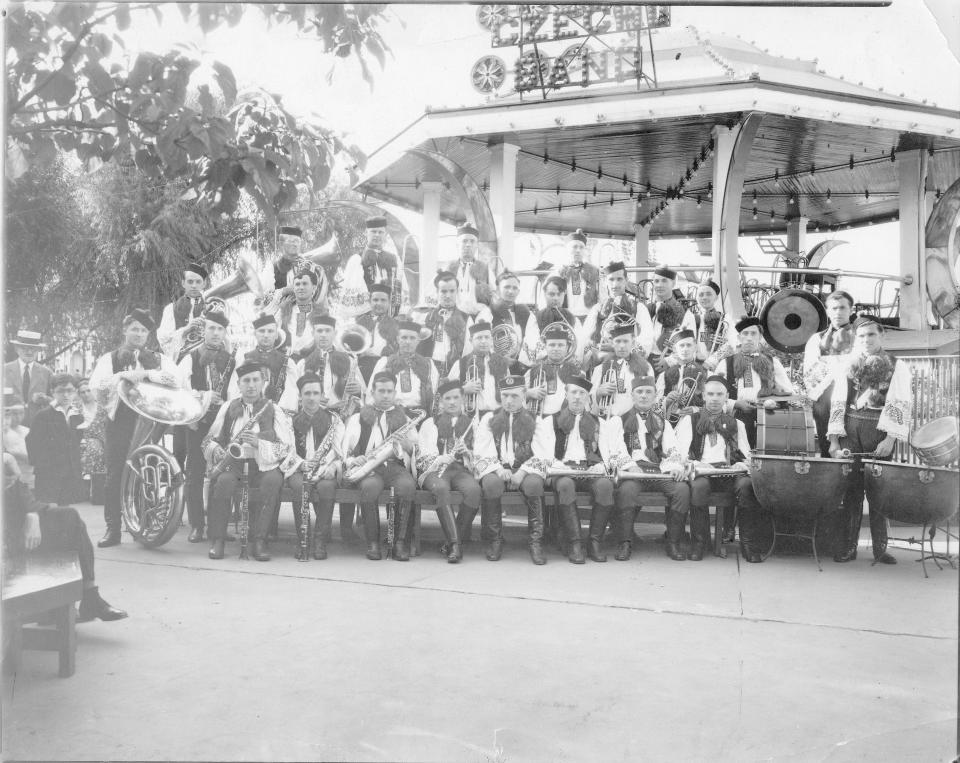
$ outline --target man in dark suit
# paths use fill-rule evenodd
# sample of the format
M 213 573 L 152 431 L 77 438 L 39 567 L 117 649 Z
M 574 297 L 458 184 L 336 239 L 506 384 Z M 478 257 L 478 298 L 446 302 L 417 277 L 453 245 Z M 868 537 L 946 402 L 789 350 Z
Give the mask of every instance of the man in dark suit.
M 4 365 L 4 383 L 20 394 L 26 405 L 23 425 L 29 427 L 38 411 L 49 403 L 50 383 L 53 375 L 50 369 L 36 362 L 39 351 L 46 348 L 46 344 L 42 342 L 41 332 L 19 330 L 16 339 L 11 341 L 19 358 Z
M 48 502 L 58 506 L 65 506 L 75 497 L 81 477 L 79 433 L 76 427 L 83 423 L 83 414 L 75 404 L 76 389 L 72 375 L 67 374 L 54 375 L 51 385 L 53 396 L 52 404 L 37 413 L 26 439 L 29 458 L 36 474 L 35 493 L 39 500 Z

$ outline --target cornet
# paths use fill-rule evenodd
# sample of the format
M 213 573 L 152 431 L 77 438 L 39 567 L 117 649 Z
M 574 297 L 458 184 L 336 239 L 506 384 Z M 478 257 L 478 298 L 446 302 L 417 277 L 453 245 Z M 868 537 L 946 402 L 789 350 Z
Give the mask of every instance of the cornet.
M 474 354 L 466 370 L 465 377 L 465 382 L 478 382 L 482 385 L 483 380 L 481 378 L 476 355 Z M 464 397 L 464 411 L 472 416 L 477 411 L 479 403 L 479 398 L 478 393 L 466 393 Z
M 598 396 L 597 401 L 598 408 L 608 419 L 612 414 L 612 407 L 615 397 L 612 393 L 611 395 Z M 616 386 L 618 381 L 615 359 L 610 362 L 610 366 L 603 374 L 601 378 L 601 384 L 610 383 Z

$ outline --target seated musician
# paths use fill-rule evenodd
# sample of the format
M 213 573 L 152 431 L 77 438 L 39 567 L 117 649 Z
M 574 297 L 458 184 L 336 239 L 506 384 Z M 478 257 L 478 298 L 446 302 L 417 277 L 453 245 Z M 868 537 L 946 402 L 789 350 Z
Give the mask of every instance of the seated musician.
M 223 471 L 211 481 L 212 496 L 208 510 L 209 558 L 217 560 L 224 558 L 224 549 L 233 496 L 240 484 L 243 467 L 247 467 L 250 488 L 259 488 L 259 511 L 250 513 L 253 539 L 252 557 L 258 561 L 270 561 L 267 549 L 267 536 L 278 508 L 283 479 L 279 466 L 293 449 L 293 434 L 290 420 L 284 411 L 263 395 L 265 383 L 263 370 L 258 363 L 246 363 L 236 368 L 239 396 L 221 407 L 204 441 L 203 448 L 207 463 L 214 467 L 220 465 L 230 444 L 240 445 L 241 455 L 237 460 L 231 457 Z
M 316 518 L 313 540 L 312 555 L 315 560 L 326 560 L 331 531 L 332 517 L 341 460 L 340 448 L 343 440 L 344 426 L 340 418 L 324 408 L 324 381 L 317 375 L 308 371 L 296 381 L 300 394 L 300 409 L 292 419 L 294 450 L 283 467 L 287 475 L 286 483 L 294 495 L 293 507 L 300 548 L 298 558 L 307 551 L 309 540 L 309 512 L 305 518 L 300 515 L 305 487 L 309 492 L 308 499 L 313 505 Z
M 563 322 L 569 324 L 579 335 L 581 322 L 571 310 L 563 306 L 569 284 L 563 277 L 553 275 L 547 278 L 544 283 L 542 292 L 544 298 L 545 306 L 536 313 L 538 336 L 550 324 L 556 322 Z M 537 345 L 533 345 L 531 350 Z
M 388 372 L 378 372 L 371 378 L 372 404 L 366 405 L 347 421 L 342 450 L 345 457 L 345 473 L 377 456 L 383 459 L 373 470 L 359 481 L 360 503 L 367 543 L 366 557 L 371 560 L 382 559 L 380 539 L 379 496 L 384 489 L 394 489 L 398 504 L 394 520 L 394 534 L 393 559 L 400 561 L 409 561 L 409 536 L 412 530 L 411 511 L 416 485 L 414 478 L 405 462 L 417 441 L 417 432 L 410 426 L 405 436 L 395 437 L 395 447 L 384 458 L 385 445 L 397 431 L 412 419 L 403 407 L 395 404 L 398 377 Z M 397 452 L 404 453 L 404 461 L 397 456 Z
M 354 378 L 350 379 L 351 359 L 349 355 L 333 347 L 336 325 L 336 319 L 331 316 L 314 313 L 310 318 L 313 329 L 313 349 L 298 365 L 296 374 L 314 374 L 320 379 L 322 393 L 321 406 L 330 409 L 337 409 L 348 396 L 363 397 L 363 389 L 360 383 L 358 373 Z
M 626 465 L 622 471 L 671 474 L 675 481 L 658 480 L 646 483 L 631 479 L 624 480 L 616 490 L 616 500 L 619 522 L 619 542 L 615 559 L 626 562 L 631 556 L 634 521 L 639 507 L 639 496 L 642 489 L 661 491 L 670 500 L 664 516 L 667 527 L 666 553 L 672 560 L 683 561 L 688 557 L 681 545 L 690 503 L 690 485 L 686 480 L 687 470 L 674 430 L 654 408 L 656 400 L 656 383 L 652 376 L 634 378 L 632 385 L 633 409 L 619 417 L 620 427 L 614 424 L 607 429 L 607 437 L 621 436 L 635 468 Z M 690 558 L 695 561 L 702 559 L 702 548 L 697 556 L 695 548 Z
M 297 404 L 296 381 L 297 370 L 295 362 L 291 359 L 280 337 L 276 317 L 268 314 L 262 314 L 253 321 L 256 346 L 245 353 L 238 350 L 236 357 L 237 366 L 253 362 L 261 367 L 265 388 L 263 393 L 265 397 L 285 411 L 295 412 Z M 234 399 L 239 393 L 238 378 L 234 377 L 229 382 L 226 399 Z
M 744 317 L 734 325 L 740 342 L 738 350 L 719 365 L 715 372 L 727 379 L 732 400 L 728 405 L 732 410 L 736 418 L 744 423 L 751 449 L 756 447 L 757 407 L 775 408 L 777 402 L 763 399 L 773 396 L 784 396 L 793 394 L 793 387 L 781 362 L 767 351 L 761 350 L 760 318 L 754 317 Z
M 525 408 L 524 377 L 513 373 L 498 380 L 502 408 L 482 416 L 475 440 L 475 466 L 482 488 L 481 525 L 482 540 L 487 543 L 486 558 L 491 561 L 500 561 L 503 549 L 501 497 L 506 489 L 517 490 L 524 496 L 528 515 L 529 549 L 533 563 L 539 565 L 546 563 L 542 547 L 544 527 L 543 501 L 545 472 L 547 463 L 542 457 L 535 456 L 535 450 L 547 452 L 543 446 L 533 446 L 538 429 L 536 417 Z M 459 526 L 461 537 L 465 536 L 474 515 L 461 512 Z
M 633 406 L 631 390 L 633 381 L 640 377 L 653 376 L 653 371 L 646 359 L 634 351 L 635 334 L 632 326 L 618 326 L 611 331 L 613 356 L 605 360 L 593 369 L 591 381 L 593 388 L 593 400 L 598 414 L 608 416 L 620 416 L 630 411 Z
M 691 548 L 687 558 L 696 561 L 701 559 L 710 539 L 709 504 L 711 489 L 711 481 L 707 474 L 716 468 L 728 469 L 740 473 L 732 483 L 726 479 L 720 480 L 720 485 L 735 496 L 740 528 L 740 550 L 746 561 L 754 563 L 763 561 L 758 545 L 758 535 L 766 514 L 757 501 L 749 474 L 748 462 L 751 452 L 744 423 L 725 411 L 728 398 L 728 386 L 725 377 L 714 375 L 707 379 L 704 389 L 704 408 L 697 413 L 681 418 L 676 428 L 676 435 L 681 453 L 686 455 L 695 476 L 691 488 L 690 508 Z
M 714 350 L 720 350 L 719 346 L 714 348 L 716 334 L 720 325 L 726 318 L 717 305 L 721 288 L 712 279 L 698 285 L 696 295 L 698 311 L 693 314 L 696 326 L 697 361 L 704 362 Z
M 535 360 L 528 355 L 534 352 L 541 332 L 537 327 L 537 322 L 528 306 L 516 303 L 521 289 L 519 277 L 510 271 L 505 270 L 497 276 L 497 294 L 490 307 L 490 325 L 495 328 L 503 323 L 511 325 L 517 336 L 519 347 L 516 357 L 529 364 Z M 477 320 L 483 319 L 478 315 Z
M 436 367 L 429 359 L 417 353 L 417 347 L 421 340 L 422 326 L 412 320 L 400 319 L 397 324 L 397 352 L 389 356 L 379 358 L 373 370 L 373 375 L 367 389 L 367 401 L 373 401 L 373 377 L 382 372 L 386 372 L 396 377 L 397 385 L 395 396 L 395 404 L 408 408 L 416 408 L 431 411 L 433 407 L 433 391 L 437 388 L 440 377 Z
M 604 325 L 610 319 L 615 323 L 633 326 L 638 339 L 637 346 L 645 356 L 652 352 L 654 336 L 650 314 L 643 302 L 627 293 L 627 277 L 624 262 L 610 262 L 604 270 L 608 297 L 591 308 L 583 323 L 583 335 L 592 348 L 592 355 L 596 358 L 610 349 L 605 346 Z
M 458 563 L 462 558 L 462 547 L 458 527 L 471 524 L 480 507 L 481 487 L 473 472 L 473 452 L 476 435 L 475 427 L 480 418 L 467 415 L 463 409 L 463 388 L 460 381 L 453 379 L 440 384 L 436 393 L 440 403 L 440 411 L 435 417 L 426 419 L 419 432 L 419 449 L 418 467 L 421 487 L 433 494 L 436 500 L 438 517 L 446 540 L 443 549 L 449 563 Z M 462 492 L 463 500 L 456 521 L 450 501 L 451 490 Z
M 377 362 L 382 357 L 387 357 L 397 352 L 397 339 L 398 327 L 397 320 L 391 314 L 391 286 L 383 283 L 374 283 L 369 288 L 370 311 L 356 317 L 356 322 L 370 332 L 372 340 L 371 347 L 357 358 L 364 383 L 368 385 Z
M 565 379 L 565 405 L 561 410 L 540 420 L 537 425 L 536 436 L 534 454 L 546 460 L 551 467 L 568 468 L 583 472 L 585 477 L 553 476 L 553 485 L 558 497 L 558 514 L 566 539 L 569 561 L 576 564 L 585 563 L 576 498 L 577 486 L 589 489 L 592 497 L 592 509 L 587 542 L 587 557 L 596 562 L 607 562 L 602 549 L 602 537 L 614 511 L 613 479 L 608 476 L 606 464 L 614 465 L 627 464 L 630 460 L 622 436 L 607 436 L 606 431 L 614 421 L 613 429 L 619 433 L 620 419 L 602 420 L 588 411 L 591 384 L 584 376 L 573 374 Z
M 674 338 L 674 354 L 677 365 L 671 365 L 657 379 L 657 399 L 661 401 L 665 415 L 673 422 L 680 416 L 695 413 L 703 404 L 702 390 L 706 379 L 709 375 L 702 363 L 696 360 L 697 351 L 694 331 L 684 329 L 677 333 Z
M 830 443 L 830 456 L 838 459 L 842 448 L 881 460 L 889 460 L 896 441 L 908 442 L 913 402 L 910 370 L 905 362 L 894 357 L 883 349 L 884 328 L 874 316 L 862 316 L 854 322 L 854 349 L 848 365 L 839 368 L 834 376 L 830 416 L 827 432 Z M 847 518 L 841 539 L 843 544 L 833 561 L 843 563 L 856 560 L 863 509 L 865 482 L 862 469 L 855 469 L 847 478 L 841 513 Z M 874 562 L 894 565 L 897 560 L 886 550 L 888 537 L 885 517 L 874 509 L 878 502 L 873 495 L 867 494 Z
M 118 392 L 121 381 L 136 383 L 145 380 L 175 388 L 183 386 L 177 367 L 169 357 L 145 349 L 150 332 L 156 327 L 148 311 L 136 308 L 122 320 L 123 340 L 119 348 L 99 358 L 90 377 L 90 386 L 97 392 L 108 419 L 105 429 L 106 437 L 106 481 L 104 491 L 104 515 L 106 527 L 105 535 L 97 544 L 102 548 L 121 543 L 121 522 L 122 506 L 121 483 L 129 449 L 139 415 L 119 398 Z
M 73 507 L 53 506 L 37 501 L 29 487 L 20 480 L 20 469 L 14 454 L 3 452 L 4 479 L 3 508 L 3 554 L 5 562 L 21 559 L 25 553 L 35 551 L 64 551 L 77 554 L 83 586 L 77 621 L 84 622 L 96 619 L 111 621 L 126 618 L 127 613 L 113 607 L 100 596 L 95 580 L 94 549 L 85 524 L 77 510 Z M 3 577 L 9 577 L 6 568 Z
M 491 353 L 493 341 L 491 325 L 484 321 L 478 321 L 469 328 L 473 350 L 467 355 L 455 362 L 450 371 L 449 378 L 460 382 L 465 400 L 467 413 L 472 414 L 477 410 L 482 414 L 496 409 L 499 405 L 496 390 L 497 380 L 510 373 L 510 358 Z
M 439 271 L 433 280 L 437 291 L 437 307 L 432 308 L 424 318 L 424 327 L 428 329 L 427 336 L 417 347 L 418 353 L 432 359 L 441 377 L 447 376 L 454 362 L 465 354 L 466 334 L 470 316 L 457 306 L 458 280 L 454 273 L 447 271 Z
M 186 434 L 186 500 L 189 524 L 191 528 L 188 541 L 192 543 L 202 542 L 206 524 L 203 487 L 206 464 L 204 458 L 202 444 L 225 397 L 227 386 L 233 374 L 236 361 L 224 347 L 224 339 L 229 321 L 222 312 L 207 312 L 204 317 L 203 345 L 185 356 L 179 365 L 182 377 L 188 381 L 192 390 L 203 393 L 206 404 L 206 414 L 197 423 L 184 427 Z
M 565 399 L 564 378 L 577 372 L 577 366 L 570 360 L 565 360 L 570 353 L 570 339 L 566 330 L 560 326 L 547 330 L 543 335 L 546 357 L 531 367 L 526 376 L 527 385 L 526 394 L 528 399 L 538 401 L 539 415 L 548 416 L 559 411 Z
M 674 289 L 677 273 L 673 269 L 666 267 L 659 267 L 654 271 L 652 280 L 653 290 L 653 300 L 646 306 L 652 325 L 653 346 L 651 349 L 649 359 L 658 373 L 663 373 L 672 363 L 666 347 L 667 341 L 672 338 L 675 332 L 682 330 L 694 330 L 696 326 L 695 318 L 677 299 Z

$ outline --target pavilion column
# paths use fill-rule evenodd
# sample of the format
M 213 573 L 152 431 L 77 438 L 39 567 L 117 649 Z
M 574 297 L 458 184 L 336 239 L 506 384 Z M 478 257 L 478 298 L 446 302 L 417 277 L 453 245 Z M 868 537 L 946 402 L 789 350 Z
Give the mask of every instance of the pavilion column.
M 643 267 L 649 265 L 649 242 L 650 226 L 635 225 L 635 267 Z
M 720 295 L 725 312 L 735 320 L 746 313 L 740 282 L 740 274 L 738 268 L 738 243 L 740 216 L 740 206 L 746 169 L 755 135 L 762 119 L 762 114 L 750 113 L 742 122 L 731 128 L 718 125 L 712 129 L 714 144 L 713 171 L 713 190 L 712 250 L 714 261 L 714 279 L 721 288 Z
M 900 274 L 913 276 L 913 282 L 908 285 L 904 283 L 900 285 L 900 327 L 915 330 L 926 328 L 929 312 L 929 306 L 926 291 L 926 276 L 925 245 L 927 152 L 921 149 L 896 152 L 899 187 Z
M 787 220 L 787 250 L 794 256 L 805 255 L 807 250 L 806 241 L 806 234 L 809 218 L 803 214 Z
M 497 253 L 505 269 L 514 269 L 515 200 L 517 156 L 520 146 L 507 142 L 501 142 L 489 145 L 490 159 L 490 181 L 489 204 L 497 232 Z
M 423 198 L 422 228 L 420 246 L 419 281 L 419 301 L 424 302 L 428 295 L 432 294 L 434 289 L 433 280 L 437 270 L 439 255 L 439 239 L 440 205 L 442 185 L 441 181 L 422 181 L 421 186 Z

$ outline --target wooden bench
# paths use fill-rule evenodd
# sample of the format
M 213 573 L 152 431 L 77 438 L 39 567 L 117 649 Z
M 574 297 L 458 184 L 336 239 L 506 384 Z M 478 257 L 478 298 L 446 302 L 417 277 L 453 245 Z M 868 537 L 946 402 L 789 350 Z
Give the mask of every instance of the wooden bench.
M 22 649 L 27 649 L 59 652 L 59 677 L 71 677 L 75 671 L 76 635 L 75 629 L 76 615 L 74 604 L 81 599 L 83 591 L 82 579 L 76 556 L 63 554 L 28 554 L 24 557 L 5 560 L 2 593 L 2 608 L 5 625 L 5 644 L 4 667 L 7 672 L 15 672 L 19 667 Z M 52 626 L 32 625 L 40 616 L 51 614 Z

